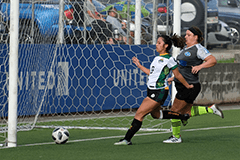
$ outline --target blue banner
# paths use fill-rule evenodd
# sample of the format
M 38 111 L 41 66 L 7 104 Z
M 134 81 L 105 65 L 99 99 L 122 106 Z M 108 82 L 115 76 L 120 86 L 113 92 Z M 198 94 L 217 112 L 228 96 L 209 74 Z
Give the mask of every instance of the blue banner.
M 136 56 L 140 61 L 143 66 L 149 68 L 152 60 L 158 54 L 155 50 L 155 45 L 80 45 L 19 45 L 19 71 L 18 84 L 19 88 L 18 105 L 18 115 L 35 115 L 39 110 L 41 114 L 57 114 L 107 110 L 114 110 L 134 108 L 138 108 L 143 100 L 146 96 L 146 88 L 147 76 L 131 62 L 132 57 Z M 0 97 L 0 100 L 5 102 L 0 107 L 4 114 L 7 115 L 7 103 L 8 89 L 6 82 L 8 67 L 8 63 L 4 62 L 1 66 L 1 81 L 6 83 L 1 83 L 0 87 L 4 90 L 5 96 Z M 1 56 L 8 60 L 8 47 L 2 45 Z

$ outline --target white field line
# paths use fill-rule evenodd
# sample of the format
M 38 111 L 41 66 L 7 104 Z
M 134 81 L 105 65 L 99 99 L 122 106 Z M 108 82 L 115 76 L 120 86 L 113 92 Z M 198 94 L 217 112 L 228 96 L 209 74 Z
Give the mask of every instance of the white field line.
M 122 135 L 118 136 L 114 136 L 104 137 L 94 138 L 84 139 L 74 140 L 68 141 L 68 143 L 81 142 L 90 141 L 103 140 L 108 139 L 121 138 L 124 136 Z M 240 128 L 240 125 L 235 125 L 237 126 L 231 126 L 215 127 L 202 128 L 194 129 L 190 129 L 182 130 L 183 132 L 196 131 L 210 130 L 219 129 L 237 128 Z M 159 132 L 143 133 L 137 134 L 134 136 L 142 136 L 149 135 L 153 135 L 169 133 L 172 131 L 167 131 L 165 132 Z M 53 142 L 47 142 L 45 143 L 40 143 L 30 144 L 22 145 L 18 145 L 18 147 L 29 146 L 36 146 L 41 145 L 56 144 Z M 9 147 L 0 147 L 0 149 L 7 148 Z

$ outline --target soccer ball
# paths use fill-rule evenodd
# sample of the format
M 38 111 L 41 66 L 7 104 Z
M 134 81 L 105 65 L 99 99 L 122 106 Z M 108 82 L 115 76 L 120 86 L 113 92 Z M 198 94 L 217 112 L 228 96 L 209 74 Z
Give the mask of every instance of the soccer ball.
M 57 127 L 59 128 L 54 129 L 52 133 L 52 137 L 56 144 L 63 144 L 67 142 L 69 137 L 69 131 L 66 129 L 62 127 Z

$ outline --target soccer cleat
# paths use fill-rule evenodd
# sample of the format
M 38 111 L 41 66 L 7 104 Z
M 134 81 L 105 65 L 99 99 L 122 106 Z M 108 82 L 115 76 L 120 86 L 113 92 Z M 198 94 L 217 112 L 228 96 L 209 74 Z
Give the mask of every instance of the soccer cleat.
M 124 139 L 122 139 L 118 142 L 114 143 L 114 145 L 132 145 L 132 142 L 130 142 Z
M 163 141 L 163 143 L 181 143 L 182 141 L 181 137 L 177 138 L 175 136 L 171 136 L 170 138 L 169 136 L 169 139 Z
M 213 111 L 213 114 L 215 114 L 223 118 L 224 118 L 223 112 L 221 110 L 216 104 L 214 104 L 210 107 Z

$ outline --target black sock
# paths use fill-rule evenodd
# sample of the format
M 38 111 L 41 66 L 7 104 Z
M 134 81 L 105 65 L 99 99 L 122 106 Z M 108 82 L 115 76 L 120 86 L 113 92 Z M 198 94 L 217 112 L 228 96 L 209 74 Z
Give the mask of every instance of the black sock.
M 186 120 L 190 118 L 188 114 L 181 114 L 167 110 L 163 110 L 162 113 L 162 117 L 160 114 L 160 118 L 163 119 L 177 119 Z
M 132 125 L 128 130 L 126 134 L 124 139 L 127 139 L 125 140 L 130 141 L 136 132 L 141 128 L 142 122 L 136 119 L 135 118 L 132 122 Z

